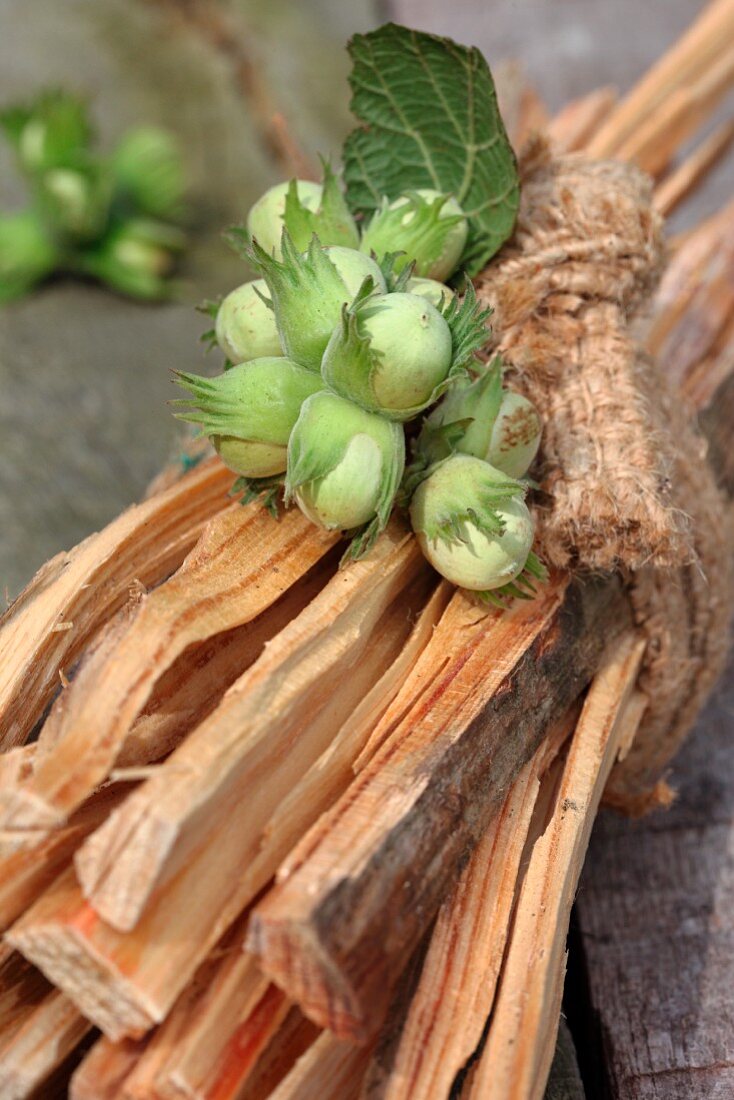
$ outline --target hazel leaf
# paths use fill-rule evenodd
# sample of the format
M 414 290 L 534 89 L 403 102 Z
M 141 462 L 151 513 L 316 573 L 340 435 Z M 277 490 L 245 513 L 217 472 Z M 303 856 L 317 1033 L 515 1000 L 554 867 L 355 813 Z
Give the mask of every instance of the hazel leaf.
M 516 160 L 499 111 L 493 80 L 487 63 L 479 50 L 458 45 L 453 41 L 389 23 L 366 35 L 355 35 L 348 46 L 353 65 L 350 81 L 353 93 L 351 108 L 360 125 L 347 137 L 343 155 L 348 200 L 353 212 L 371 216 L 386 198 L 392 201 L 411 189 L 430 188 L 454 196 L 468 217 L 469 236 L 459 265 L 476 275 L 512 233 L 519 204 L 519 181 Z

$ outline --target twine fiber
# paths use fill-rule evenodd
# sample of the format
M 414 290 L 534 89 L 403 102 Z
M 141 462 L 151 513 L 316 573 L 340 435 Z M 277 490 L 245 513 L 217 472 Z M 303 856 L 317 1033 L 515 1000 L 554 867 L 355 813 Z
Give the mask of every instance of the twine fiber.
M 631 334 L 630 323 L 649 300 L 665 264 L 661 220 L 653 208 L 649 178 L 633 167 L 615 162 L 590 161 L 577 154 L 555 158 L 538 138 L 530 143 L 520 163 L 523 180 L 521 207 L 513 240 L 476 281 L 478 296 L 492 308 L 496 348 L 508 364 L 513 385 L 531 399 L 544 415 L 544 433 L 538 470 L 541 492 L 536 511 L 540 552 L 548 565 L 568 570 L 621 571 L 627 576 L 635 618 L 649 640 L 640 682 L 650 701 L 630 754 L 617 765 L 607 790 L 608 800 L 635 813 L 670 799 L 660 775 L 688 730 L 724 663 L 734 589 L 729 551 L 731 532 L 721 518 L 728 513 L 688 410 L 665 378 L 664 366 L 651 361 Z

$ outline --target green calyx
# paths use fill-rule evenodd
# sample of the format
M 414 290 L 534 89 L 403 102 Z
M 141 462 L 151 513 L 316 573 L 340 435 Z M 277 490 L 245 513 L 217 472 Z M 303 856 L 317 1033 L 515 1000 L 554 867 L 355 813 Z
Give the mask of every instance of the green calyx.
M 501 359 L 498 355 L 487 367 L 475 365 L 473 381 L 469 376 L 458 378 L 441 402 L 426 419 L 414 447 L 414 462 L 410 470 L 424 469 L 454 453 L 467 454 L 484 460 L 513 478 L 525 477 L 538 451 L 542 429 L 539 415 L 532 403 L 522 395 L 503 389 L 502 381 L 503 367 Z
M 334 332 L 323 356 L 322 374 L 327 384 L 337 392 L 371 411 L 396 420 L 409 420 L 433 401 L 438 390 L 446 381 L 452 364 L 452 343 L 450 330 L 442 315 L 425 298 L 403 293 L 393 293 L 361 301 L 343 312 L 341 324 Z
M 413 502 L 430 482 L 430 489 L 421 493 L 422 506 L 416 514 L 418 520 L 417 529 L 432 542 L 443 541 L 449 545 L 466 541 L 466 529 L 468 524 L 487 535 L 499 535 L 503 530 L 503 521 L 499 509 L 514 498 L 523 499 L 527 488 L 520 482 L 503 474 L 484 461 L 466 455 L 453 455 L 429 469 L 427 476 L 415 492 Z
M 224 437 L 261 443 L 285 446 L 305 400 L 322 388 L 321 380 L 311 372 L 284 357 L 263 357 L 236 366 L 218 377 L 208 378 L 182 372 L 175 372 L 176 381 L 192 396 L 173 403 L 186 410 L 177 414 L 179 419 L 199 425 L 206 435 Z
M 254 240 L 248 254 L 250 261 L 267 284 L 283 349 L 296 362 L 317 372 L 320 368 L 323 354 L 330 337 L 339 320 L 343 306 L 354 300 L 362 286 L 367 294 L 375 289 L 384 290 L 384 282 L 381 271 L 372 260 L 358 252 L 338 247 L 327 251 L 322 248 L 318 239 L 312 236 L 307 251 L 300 252 L 285 229 L 282 238 L 282 260 L 274 259 Z
M 106 165 L 91 161 L 72 167 L 58 167 L 47 170 L 36 184 L 37 201 L 47 220 L 61 237 L 74 242 L 87 242 L 101 236 L 108 225 L 112 196 L 112 180 Z
M 410 505 L 411 522 L 425 556 L 443 576 L 462 587 L 481 592 L 491 591 L 512 583 L 524 570 L 532 545 L 534 530 L 532 518 L 524 502 L 524 486 L 481 460 L 467 455 L 453 455 L 432 469 L 416 491 Z
M 42 90 L 31 103 L 11 106 L 0 112 L 0 127 L 14 149 L 20 167 L 30 177 L 54 168 L 70 166 L 89 146 L 93 136 L 86 102 L 60 89 Z
M 28 210 L 16 214 L 0 216 L 0 304 L 22 296 L 36 284 L 52 272 L 59 262 L 58 250 L 45 226 L 34 210 Z
M 429 466 L 448 457 L 451 453 L 458 452 L 487 460 L 492 431 L 503 400 L 501 360 L 497 356 L 488 367 L 479 369 L 479 375 L 473 379 L 468 374 L 457 378 L 443 399 L 424 421 L 415 449 L 424 466 Z
M 0 285 L 0 295 L 6 298 L 27 291 L 41 278 L 55 270 L 91 276 L 132 297 L 153 300 L 169 298 L 173 289 L 168 277 L 185 242 L 180 229 L 172 222 L 182 213 L 183 170 L 174 138 L 162 131 L 145 126 L 124 136 L 113 156 L 104 156 L 93 147 L 93 134 L 87 103 L 60 90 L 41 92 L 30 105 L 14 105 L 0 112 L 0 128 L 12 147 L 19 166 L 30 186 L 34 214 L 55 251 L 53 264 L 39 266 L 39 277 L 13 279 L 15 289 Z
M 467 239 L 467 221 L 457 201 L 448 195 L 427 189 L 407 192 L 392 202 L 385 198 L 365 230 L 360 247 L 366 252 L 373 252 L 379 260 L 388 253 L 402 253 L 395 261 L 395 270 L 399 271 L 408 264 L 415 263 L 414 275 L 444 280 L 456 270 Z
M 328 161 L 322 160 L 323 175 L 320 203 L 316 211 L 301 201 L 296 179 L 289 182 L 285 200 L 283 223 L 296 248 L 303 252 L 316 234 L 323 246 L 340 246 L 357 249 L 359 245 L 359 233 L 338 181 Z
M 123 136 L 111 158 L 112 173 L 123 201 L 151 217 L 178 221 L 184 213 L 185 177 L 181 153 L 177 140 L 169 133 L 156 127 L 143 126 L 134 128 Z
M 173 288 L 169 279 L 176 255 L 184 247 L 185 237 L 179 229 L 168 224 L 140 218 L 134 218 L 114 224 L 100 243 L 84 250 L 76 261 L 77 270 L 100 279 L 121 293 L 144 300 L 159 300 L 170 296 Z
M 454 297 L 439 311 L 424 297 L 396 291 L 385 296 L 356 300 L 350 308 L 343 309 L 340 327 L 334 330 L 323 357 L 322 374 L 327 384 L 337 392 L 368 410 L 396 420 L 408 421 L 433 404 L 463 376 L 475 360 L 477 352 L 488 340 L 487 320 L 491 311 L 479 306 L 470 283 L 462 301 Z
M 286 483 L 286 502 L 294 497 L 299 506 L 312 521 L 328 529 L 356 531 L 355 540 L 348 553 L 355 558 L 367 551 L 388 521 L 404 467 L 405 447 L 402 427 L 364 410 L 332 392 L 324 391 L 306 399 L 289 441 Z

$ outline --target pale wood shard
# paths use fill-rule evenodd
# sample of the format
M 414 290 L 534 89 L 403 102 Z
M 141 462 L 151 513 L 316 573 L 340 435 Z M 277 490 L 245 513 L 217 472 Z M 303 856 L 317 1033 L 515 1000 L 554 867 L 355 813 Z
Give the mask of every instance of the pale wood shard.
M 192 471 L 168 490 L 128 509 L 102 531 L 48 562 L 0 619 L 0 748 L 22 743 L 32 731 L 58 686 L 60 670 L 69 670 L 98 629 L 126 602 L 130 585 L 137 581 L 148 587 L 158 583 L 175 570 L 200 536 L 204 524 L 227 504 L 226 492 L 234 479 L 218 460 L 213 460 Z M 73 622 L 73 629 L 59 632 L 54 628 L 61 622 Z
M 515 779 L 499 812 L 480 841 L 455 888 L 439 912 L 417 986 L 392 1063 L 380 1089 L 370 1092 L 370 1100 L 426 1100 L 449 1095 L 455 1078 L 479 1044 L 492 1006 L 508 933 L 522 857 L 542 776 L 572 731 L 579 713 L 575 707 L 537 750 Z
M 611 646 L 590 688 L 567 757 L 549 821 L 534 846 L 520 892 L 488 1038 L 473 1083 L 471 1097 L 476 1100 L 512 1097 L 516 1100 L 538 1100 L 542 1098 L 556 1036 L 565 968 L 565 935 L 588 840 L 603 788 L 623 742 L 628 736 L 624 710 L 633 694 L 645 644 L 635 633 L 627 633 Z
M 407 672 L 399 690 L 372 731 L 364 748 L 355 761 L 355 772 L 361 772 L 416 704 L 449 666 L 487 627 L 486 610 L 445 581 L 436 598 L 446 595 L 448 599 L 427 645 Z M 300 858 L 296 849 L 281 867 L 279 873 L 281 879 L 287 878 Z
M 652 306 L 652 319 L 645 333 L 645 344 L 648 352 L 668 364 L 661 352 L 674 329 L 691 329 L 696 333 L 703 323 L 709 332 L 711 328 L 705 313 L 690 307 L 694 297 L 719 276 L 720 262 L 717 254 L 720 246 L 727 248 L 734 232 L 734 201 L 687 237 L 676 248 L 664 273 Z M 689 355 L 682 375 L 676 375 L 676 382 L 685 385 L 686 375 L 695 365 L 696 360 L 691 361 Z M 676 341 L 672 340 L 670 346 L 674 348 Z
M 547 132 L 555 147 L 564 152 L 574 152 L 583 148 L 597 130 L 601 122 L 609 115 L 617 100 L 616 88 L 610 87 L 602 87 L 577 100 L 572 101 L 559 111 L 548 123 Z
M 655 204 L 660 213 L 664 215 L 671 213 L 699 182 L 704 175 L 728 152 L 734 140 L 734 120 L 723 124 L 698 145 L 690 155 L 657 186 L 654 197 Z
M 258 1059 L 270 1040 L 277 1034 L 291 1007 L 282 993 L 272 984 L 266 984 L 258 1000 L 251 999 L 244 1005 L 246 987 L 234 973 L 229 978 L 230 989 L 222 997 L 221 986 L 212 989 L 200 1009 L 200 1017 L 192 1020 L 156 1077 L 156 1089 L 165 1100 L 179 1100 L 184 1097 L 194 1100 L 236 1100 L 256 1067 Z M 257 970 L 250 962 L 250 971 L 261 980 Z
M 94 797 L 74 814 L 66 825 L 48 833 L 42 832 L 36 843 L 16 849 L 11 842 L 7 844 L 8 852 L 0 856 L 0 931 L 5 931 L 60 873 L 84 838 L 105 821 L 109 814 L 127 793 L 126 788 L 121 787 L 114 791 L 107 790 Z
M 111 652 L 100 646 L 100 658 L 89 662 L 83 691 L 70 689 L 61 728 L 50 751 L 39 760 L 28 783 L 14 792 L 13 804 L 5 814 L 4 827 L 31 829 L 61 823 L 106 778 L 128 733 L 151 696 L 157 681 L 189 646 L 253 620 L 274 603 L 335 544 L 335 537 L 313 526 L 295 509 L 277 522 L 260 507 L 235 505 L 210 522 L 196 547 L 177 574 L 142 600 L 128 628 L 123 629 Z
M 629 621 L 625 597 L 615 582 L 577 586 L 558 579 L 548 584 L 533 602 L 485 619 L 485 628 L 457 655 L 397 728 L 345 794 L 304 839 L 291 863 L 292 871 L 254 910 L 249 941 L 267 974 L 317 1023 L 344 1037 L 366 1038 L 379 1024 L 388 1002 L 390 988 L 435 914 L 445 892 L 498 809 L 517 771 L 536 749 L 553 715 L 568 708 L 594 673 L 605 640 L 620 633 Z
M 293 787 L 323 753 L 333 752 L 334 737 L 344 723 L 351 726 L 353 711 L 398 656 L 410 632 L 410 613 L 417 595 L 420 607 L 431 575 L 413 539 L 396 524 L 368 559 L 335 576 L 317 598 L 272 640 L 258 661 L 234 684 L 212 716 L 195 731 L 151 780 L 142 786 L 78 852 L 75 863 L 82 888 L 100 915 L 115 927 L 127 931 L 138 921 L 149 897 L 182 869 L 193 852 L 229 824 L 228 850 L 233 874 L 241 867 L 239 887 L 252 895 L 268 881 L 288 847 L 326 804 L 323 797 L 298 804 L 289 829 L 272 832 L 266 844 L 262 835 Z M 415 581 L 419 590 L 411 601 L 405 590 Z M 234 836 L 233 821 L 241 824 Z
M 25 1100 L 33 1095 L 62 1063 L 91 1029 L 91 1025 L 68 999 L 55 989 L 50 989 L 45 995 L 31 1006 L 20 1024 L 0 1047 L 0 1095 L 6 1100 Z
M 734 51 L 730 47 L 731 38 L 729 44 L 722 44 L 722 55 L 692 84 L 677 88 L 668 98 L 662 108 L 638 127 L 628 138 L 621 142 L 615 152 L 617 158 L 635 163 L 644 170 L 655 176 L 665 169 L 678 149 L 692 136 L 728 92 L 734 79 Z M 734 34 L 734 15 L 732 21 L 732 34 Z
M 260 1052 L 286 1015 L 289 1007 L 282 995 L 272 987 L 242 949 L 243 922 L 238 922 L 199 970 L 164 1022 L 152 1035 L 142 1055 L 125 1079 L 121 1094 L 127 1100 L 147 1100 L 152 1096 L 165 1100 L 233 1100 L 252 1069 Z
M 660 117 L 670 96 L 678 90 L 694 83 L 714 66 L 721 57 L 729 51 L 734 35 L 734 3 L 730 0 L 715 0 L 705 6 L 700 16 L 656 64 L 651 67 L 610 116 L 598 129 L 585 148 L 589 155 L 602 158 L 616 155 L 621 145 L 650 117 Z
M 442 620 L 442 615 L 453 591 L 452 587 L 442 580 L 418 616 L 415 625 L 400 651 L 380 679 L 356 707 L 348 722 L 343 725 L 325 751 L 285 796 L 266 827 L 263 842 L 285 853 L 301 837 L 305 826 L 304 807 L 312 807 L 309 818 L 328 808 L 348 787 L 355 774 L 372 754 L 374 730 L 382 726 L 382 719 L 396 697 L 403 694 L 406 680 L 428 645 Z M 406 590 L 406 605 L 411 603 L 410 590 Z M 287 867 L 287 855 L 280 866 Z
M 325 1031 L 299 1059 L 270 1095 L 271 1100 L 306 1100 L 310 1098 L 321 1100 L 355 1100 L 359 1097 L 363 1075 L 367 1067 L 371 1053 L 371 1044 L 357 1046 L 352 1043 L 339 1040 Z
M 68 1100 L 121 1100 L 125 1080 L 132 1071 L 144 1051 L 147 1040 L 125 1040 L 116 1044 L 102 1036 L 94 1045 L 72 1075 L 69 1085 Z
M 109 1037 L 136 1036 L 163 1019 L 201 960 L 257 890 L 264 885 L 286 851 L 260 839 L 284 792 L 329 744 L 356 705 L 396 658 L 411 629 L 406 613 L 406 583 L 412 578 L 424 586 L 431 576 L 413 540 L 399 532 L 382 540 L 382 548 L 352 570 L 337 575 L 320 597 L 266 651 L 248 675 L 251 691 L 229 693 L 219 736 L 230 744 L 230 754 L 218 754 L 216 739 L 204 738 L 196 753 L 197 764 L 210 761 L 209 779 L 223 778 L 223 785 L 200 789 L 217 795 L 197 825 L 207 831 L 207 843 L 196 829 L 190 834 L 194 842 L 183 867 L 150 898 L 132 934 L 122 934 L 103 921 L 83 897 L 72 873 L 59 879 L 9 932 L 8 937 L 41 967 Z M 313 822 L 320 809 L 316 804 L 303 805 L 299 834 Z M 253 724 L 249 737 L 238 737 L 237 707 Z M 374 578 L 371 586 L 357 583 L 364 575 Z M 180 771 L 169 776 L 169 784 L 181 779 Z M 273 673 L 280 668 L 277 692 Z M 416 592 L 423 603 L 425 586 Z M 320 624 L 315 636 L 309 624 Z
M 142 1044 L 129 1041 L 114 1045 L 104 1039 L 95 1059 L 106 1080 L 117 1076 L 120 1097 L 144 1099 L 152 1095 L 163 1098 L 200 1100 L 234 1100 L 252 1071 L 262 1050 L 280 1026 L 291 1007 L 280 992 L 266 981 L 242 947 L 245 919 L 235 924 L 202 965 L 165 1020 Z M 79 1076 L 94 1081 L 94 1069 L 83 1067 Z M 125 1056 L 128 1051 L 136 1052 L 132 1061 Z

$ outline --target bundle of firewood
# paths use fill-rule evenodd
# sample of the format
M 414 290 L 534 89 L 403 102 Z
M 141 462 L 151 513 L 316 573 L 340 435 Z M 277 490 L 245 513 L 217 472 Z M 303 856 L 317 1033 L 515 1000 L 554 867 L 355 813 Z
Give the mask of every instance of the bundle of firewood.
M 0 634 L 0 914 L 5 935 L 0 992 L 0 1096 L 69 1094 L 77 1100 L 112 1098 L 411 1098 L 542 1097 L 558 1027 L 570 910 L 593 820 L 613 765 L 628 753 L 650 701 L 637 682 L 645 648 L 622 577 L 554 574 L 535 599 L 488 612 L 430 571 L 409 531 L 395 520 L 367 558 L 339 571 L 337 541 L 292 510 L 276 521 L 263 508 L 229 501 L 232 474 L 211 457 L 180 477 L 164 479 L 147 499 L 71 551 L 50 560 L 6 613 Z M 656 205 L 665 214 L 677 205 L 732 142 L 734 126 L 718 129 L 674 168 L 673 159 L 734 82 L 734 2 L 719 0 L 621 103 L 606 89 L 571 104 L 550 122 L 530 88 L 510 87 L 505 112 L 517 147 L 536 129 L 546 129 L 556 148 L 633 161 L 656 178 Z M 734 212 L 730 207 L 675 241 L 644 337 L 704 424 L 721 486 L 734 486 L 729 430 L 734 399 Z

